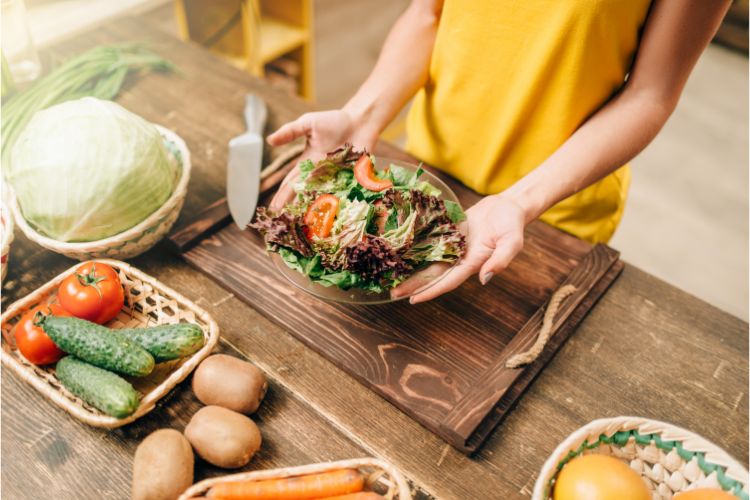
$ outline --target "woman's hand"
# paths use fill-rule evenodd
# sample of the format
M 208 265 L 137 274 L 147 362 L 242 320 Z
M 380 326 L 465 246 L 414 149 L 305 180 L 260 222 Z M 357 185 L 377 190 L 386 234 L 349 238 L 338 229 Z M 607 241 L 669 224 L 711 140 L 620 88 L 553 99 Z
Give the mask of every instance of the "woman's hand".
M 282 126 L 267 138 L 268 143 L 273 146 L 280 146 L 300 137 L 306 137 L 307 141 L 304 157 L 316 160 L 321 159 L 328 152 L 337 148 L 345 143 L 350 143 L 358 148 L 371 149 L 377 139 L 377 133 L 370 132 L 353 113 L 342 109 L 308 113 L 301 116 L 297 119 Z
M 485 284 L 495 275 L 503 271 L 523 247 L 524 229 L 526 222 L 526 213 L 518 203 L 502 195 L 493 195 L 486 197 L 467 210 L 468 233 L 467 250 L 462 260 L 434 285 L 411 297 L 410 302 L 414 304 L 430 300 L 456 288 L 472 275 L 478 274 L 481 283 Z M 397 287 L 391 292 L 394 298 L 407 295 L 420 288 L 439 273 L 440 269 L 434 271 L 434 264 Z
M 301 137 L 306 137 L 306 147 L 299 161 L 306 159 L 318 160 L 324 158 L 326 153 L 335 149 L 346 143 L 350 143 L 357 148 L 371 150 L 377 139 L 378 134 L 368 131 L 352 113 L 345 110 L 331 110 L 328 111 L 308 113 L 301 116 L 297 119 L 284 125 L 267 137 L 268 143 L 273 146 L 280 146 Z M 279 210 L 291 197 L 292 187 L 299 174 L 299 170 L 295 168 L 285 178 L 271 202 L 269 207 L 273 210 Z

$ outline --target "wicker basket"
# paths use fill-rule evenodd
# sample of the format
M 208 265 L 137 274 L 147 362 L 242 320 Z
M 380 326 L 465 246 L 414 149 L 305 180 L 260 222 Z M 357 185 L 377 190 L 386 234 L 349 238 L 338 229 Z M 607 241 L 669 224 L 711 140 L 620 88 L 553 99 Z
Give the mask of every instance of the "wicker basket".
M 0 283 L 4 280 L 6 276 L 8 268 L 8 263 L 10 251 L 10 245 L 14 238 L 14 225 L 12 215 L 4 201 L 0 202 L 0 226 L 1 224 L 0 233 Z
M 214 320 L 203 310 L 180 294 L 151 277 L 123 262 L 103 259 L 96 261 L 110 265 L 117 271 L 125 291 L 125 304 L 121 312 L 107 326 L 115 328 L 129 328 L 181 322 L 197 323 L 203 330 L 206 341 L 205 345 L 192 356 L 158 364 L 149 376 L 136 378 L 126 377 L 143 396 L 137 410 L 130 416 L 120 419 L 105 414 L 87 404 L 64 388 L 55 376 L 54 366 L 40 367 L 32 364 L 23 357 L 16 347 L 14 339 L 14 326 L 25 312 L 39 304 L 53 302 L 60 283 L 81 265 L 76 265 L 6 309 L 0 318 L 2 333 L 2 363 L 58 406 L 82 421 L 96 427 L 115 428 L 131 422 L 151 411 L 159 400 L 190 374 L 215 346 L 219 337 L 219 329 Z
M 655 500 L 669 500 L 676 493 L 697 488 L 720 488 L 742 499 L 748 499 L 748 471 L 722 449 L 692 432 L 670 424 L 645 418 L 624 416 L 615 418 L 596 420 L 577 430 L 559 445 L 545 463 L 536 482 L 532 500 L 549 500 L 552 496 L 552 491 L 557 474 L 569 460 L 579 455 L 594 453 L 610 455 L 620 459 L 641 475 L 651 490 Z
M 181 164 L 181 176 L 170 198 L 157 210 L 144 220 L 132 228 L 110 237 L 100 240 L 88 242 L 63 242 L 44 236 L 31 227 L 23 218 L 20 207 L 13 196 L 12 208 L 16 223 L 29 239 L 50 250 L 78 260 L 86 260 L 104 258 L 129 259 L 146 251 L 155 245 L 171 228 L 177 219 L 184 202 L 190 177 L 191 165 L 190 153 L 184 141 L 175 133 L 163 127 L 155 125 L 164 138 L 167 148 L 175 159 Z
M 184 500 L 205 495 L 212 486 L 221 483 L 234 481 L 261 480 L 292 477 L 343 469 L 357 469 L 366 475 L 366 489 L 377 492 L 389 500 L 411 500 L 411 495 L 409 487 L 406 481 L 397 469 L 387 462 L 374 458 L 362 458 L 293 467 L 247 472 L 218 477 L 204 480 L 195 484 L 189 488 L 177 500 Z

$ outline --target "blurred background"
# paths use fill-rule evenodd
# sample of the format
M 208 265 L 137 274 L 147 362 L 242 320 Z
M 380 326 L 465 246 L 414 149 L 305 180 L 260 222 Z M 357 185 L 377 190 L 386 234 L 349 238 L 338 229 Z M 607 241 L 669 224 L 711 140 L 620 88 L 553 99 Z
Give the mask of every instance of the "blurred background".
M 715 40 L 702 57 L 688 83 L 679 106 L 659 137 L 633 162 L 633 182 L 624 219 L 610 245 L 621 251 L 625 260 L 747 321 L 748 311 L 748 0 L 735 1 Z M 40 71 L 33 52 L 119 16 L 139 15 L 175 36 L 201 44 L 233 64 L 315 104 L 321 109 L 341 106 L 369 74 L 387 32 L 409 0 L 93 0 L 25 0 L 11 0 L 3 0 L 3 46 L 12 71 L 33 79 Z M 25 26 L 17 20 L 26 17 L 32 47 L 9 51 L 7 39 Z M 382 135 L 385 140 L 404 143 L 403 112 Z

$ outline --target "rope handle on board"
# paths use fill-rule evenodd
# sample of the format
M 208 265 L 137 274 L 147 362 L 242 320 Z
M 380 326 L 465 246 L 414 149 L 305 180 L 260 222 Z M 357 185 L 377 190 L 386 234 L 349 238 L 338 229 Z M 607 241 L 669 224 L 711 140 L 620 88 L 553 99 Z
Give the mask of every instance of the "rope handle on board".
M 512 369 L 521 367 L 535 361 L 541 353 L 551 336 L 554 318 L 557 313 L 562 302 L 576 291 L 576 287 L 570 284 L 561 287 L 553 293 L 548 306 L 544 314 L 542 325 L 538 336 L 533 346 L 525 352 L 519 353 L 508 359 L 505 366 Z

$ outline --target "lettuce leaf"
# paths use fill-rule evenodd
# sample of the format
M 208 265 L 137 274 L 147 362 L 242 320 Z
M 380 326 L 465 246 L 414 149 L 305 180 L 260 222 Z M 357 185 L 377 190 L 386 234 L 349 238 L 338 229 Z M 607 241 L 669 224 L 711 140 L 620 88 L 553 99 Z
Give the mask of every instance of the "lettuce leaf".
M 416 171 L 412 171 L 400 166 L 392 164 L 389 167 L 387 176 L 396 188 L 402 187 L 403 188 L 412 188 L 416 186 L 418 177 L 423 173 L 423 169 L 420 166 Z
M 388 173 L 388 177 L 393 183 L 395 189 L 406 189 L 410 190 L 415 189 L 424 193 L 430 196 L 440 196 L 442 192 L 436 187 L 426 181 L 419 181 L 419 177 L 424 173 L 424 169 L 420 166 L 415 172 L 391 163 Z
M 301 178 L 305 179 L 305 177 L 306 179 L 315 167 L 314 163 L 309 159 L 306 159 L 299 164 L 299 168 L 301 172 Z
M 300 193 L 307 191 L 333 193 L 344 191 L 348 191 L 355 182 L 352 170 L 353 165 L 362 153 L 355 150 L 352 145 L 348 144 L 327 154 L 326 158 L 315 164 L 309 160 L 302 161 L 299 166 L 301 173 L 299 180 L 294 186 L 295 192 Z
M 305 257 L 290 249 L 282 247 L 277 251 L 287 266 L 306 276 L 314 282 L 318 283 L 323 286 L 335 286 L 345 290 L 352 288 L 361 288 L 376 293 L 380 293 L 384 290 L 378 283 L 368 282 L 363 280 L 356 274 L 347 270 L 332 271 L 324 267 L 321 263 L 321 259 L 320 255 L 315 255 L 311 257 Z
M 313 251 L 303 231 L 304 224 L 301 215 L 294 215 L 288 212 L 282 212 L 277 215 L 271 215 L 264 206 L 257 209 L 255 221 L 248 226 L 259 231 L 262 235 L 267 245 L 268 250 L 273 251 L 279 251 L 280 248 L 288 248 L 296 251 L 303 256 L 311 256 Z
M 346 257 L 345 268 L 357 274 L 365 281 L 376 283 L 384 287 L 391 287 L 394 279 L 400 279 L 410 274 L 412 268 L 390 244 L 387 240 L 382 237 L 366 234 L 364 239 L 345 249 Z
M 441 195 L 442 191 L 426 181 L 419 181 L 413 188 L 427 195 L 437 197 Z
M 356 182 L 354 178 L 352 170 L 332 164 L 323 168 L 317 167 L 309 173 L 304 179 L 300 176 L 300 180 L 294 186 L 294 190 L 298 193 L 310 192 L 325 193 L 339 193 L 346 197 L 349 191 Z
M 363 239 L 372 211 L 371 205 L 363 201 L 349 201 L 344 199 L 340 203 L 339 213 L 332 229 L 331 235 L 326 238 L 314 238 L 313 245 L 315 251 L 323 255 L 323 264 L 331 268 L 339 268 L 343 266 L 344 253 L 343 249 Z
M 457 230 L 453 224 L 443 224 L 433 228 L 430 232 L 421 239 L 413 244 L 404 254 L 404 258 L 410 261 L 423 262 L 453 262 L 462 256 L 465 250 L 465 237 Z
M 459 204 L 450 200 L 444 200 L 444 203 L 447 215 L 454 224 L 457 224 L 467 219 L 463 210 Z
M 395 228 L 387 231 L 382 236 L 382 238 L 389 242 L 392 248 L 398 251 L 407 247 L 411 246 L 414 237 L 417 212 L 412 211 L 402 224 Z
M 396 209 L 391 209 L 388 214 L 385 224 L 384 228 L 386 232 L 394 230 L 398 227 L 398 213 Z

